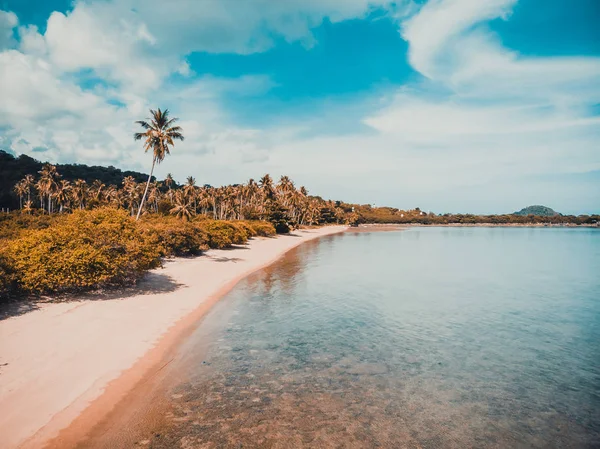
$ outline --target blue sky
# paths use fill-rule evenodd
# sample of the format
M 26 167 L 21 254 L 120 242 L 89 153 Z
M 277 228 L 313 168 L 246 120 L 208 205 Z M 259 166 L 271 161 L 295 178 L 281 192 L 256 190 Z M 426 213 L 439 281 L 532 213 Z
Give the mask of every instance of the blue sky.
M 180 181 L 189 175 L 212 185 L 240 182 L 270 172 L 273 176 L 287 174 L 315 194 L 348 201 L 445 212 L 505 213 L 532 204 L 545 204 L 565 213 L 600 212 L 600 26 L 600 3 L 596 0 L 433 0 L 425 1 L 351 0 L 216 0 L 163 2 L 158 0 L 82 1 L 0 0 L 0 94 L 5 99 L 0 107 L 0 148 L 53 161 L 111 165 L 147 171 L 151 162 L 132 138 L 135 120 L 146 116 L 148 107 L 168 107 L 182 122 L 187 138 L 157 170 L 160 177 L 171 171 Z

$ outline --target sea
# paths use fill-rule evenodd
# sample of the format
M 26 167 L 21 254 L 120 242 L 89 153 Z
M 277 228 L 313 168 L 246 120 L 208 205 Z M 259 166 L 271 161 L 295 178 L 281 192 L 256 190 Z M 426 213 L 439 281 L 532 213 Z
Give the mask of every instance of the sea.
M 171 380 L 158 422 L 139 440 L 148 447 L 173 448 L 600 448 L 600 228 L 414 227 L 391 232 L 347 232 L 306 243 L 287 253 L 281 260 L 242 281 L 207 314 L 177 351 L 177 381 Z

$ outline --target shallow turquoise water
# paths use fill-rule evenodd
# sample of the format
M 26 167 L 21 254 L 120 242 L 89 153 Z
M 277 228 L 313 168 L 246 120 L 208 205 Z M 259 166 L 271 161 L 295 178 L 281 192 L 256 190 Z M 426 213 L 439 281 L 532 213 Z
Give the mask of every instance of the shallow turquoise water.
M 168 418 L 170 423 L 152 447 L 273 447 L 540 447 L 600 447 L 600 229 L 514 228 L 415 228 L 399 232 L 349 233 L 302 245 L 276 264 L 241 283 L 211 311 L 182 349 L 191 371 L 174 390 Z

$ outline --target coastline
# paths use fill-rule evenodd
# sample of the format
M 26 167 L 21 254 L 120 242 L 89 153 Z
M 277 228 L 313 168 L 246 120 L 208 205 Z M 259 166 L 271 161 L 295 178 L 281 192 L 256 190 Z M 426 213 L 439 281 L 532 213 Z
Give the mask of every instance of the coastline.
M 510 228 L 512 227 L 551 228 L 600 228 L 600 224 L 583 224 L 581 225 L 569 223 L 489 223 L 436 223 L 432 224 L 414 223 L 374 223 L 372 224 L 362 224 L 357 227 L 351 227 L 350 230 L 360 232 L 360 230 L 396 230 L 405 229 L 413 227 L 506 227 Z
M 98 419 L 112 408 L 126 392 L 143 379 L 186 330 L 239 281 L 252 273 L 273 263 L 288 251 L 305 242 L 344 231 L 347 226 L 331 226 L 322 228 L 295 231 L 293 235 L 253 239 L 246 245 L 233 249 L 207 251 L 203 256 L 191 259 L 175 259 L 167 261 L 164 268 L 151 271 L 138 287 L 122 295 L 112 293 L 109 297 L 84 300 L 43 304 L 36 310 L 0 321 L 0 409 L 12 411 L 0 417 L 0 445 L 4 448 L 43 447 L 89 408 L 93 411 L 94 419 Z

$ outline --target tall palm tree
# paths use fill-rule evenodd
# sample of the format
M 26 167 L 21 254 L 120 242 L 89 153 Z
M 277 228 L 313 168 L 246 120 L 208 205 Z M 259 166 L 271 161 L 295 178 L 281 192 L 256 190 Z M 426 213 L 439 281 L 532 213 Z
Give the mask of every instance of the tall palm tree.
M 26 201 L 31 201 L 31 191 L 34 186 L 35 178 L 31 174 L 27 174 L 23 179 L 16 184 L 14 188 L 15 192 L 19 195 L 20 204 L 20 208 L 23 208 L 23 198 L 26 194 Z
M 103 193 L 104 188 L 106 187 L 104 183 L 103 183 L 99 180 L 94 180 L 90 188 L 93 197 L 96 201 L 100 202 L 102 201 Z
M 23 197 L 26 193 L 26 189 L 25 185 L 23 181 L 18 181 L 20 182 L 16 183 L 13 189 L 16 194 L 18 195 L 19 199 L 19 209 L 23 209 Z
M 39 172 L 41 176 L 36 186 L 40 193 L 42 208 L 43 206 L 43 196 L 46 195 L 48 200 L 48 213 L 52 213 L 52 198 L 55 193 L 57 182 L 60 178 L 55 166 L 47 163 L 42 168 Z
M 86 181 L 81 179 L 77 179 L 74 183 L 72 190 L 72 194 L 73 198 L 78 204 L 80 209 L 84 209 L 84 202 L 86 198 L 88 190 L 87 186 Z
M 169 146 L 174 146 L 174 140 L 177 139 L 183 141 L 184 138 L 181 127 L 172 125 L 179 119 L 175 118 L 169 118 L 169 112 L 167 108 L 162 112 L 160 108 L 156 110 L 150 110 L 151 118 L 147 119 L 148 121 L 136 121 L 145 131 L 133 134 L 135 141 L 144 139 L 144 144 L 145 152 L 153 150 L 153 161 L 151 170 L 136 218 L 138 220 L 142 210 L 154 169 L 156 163 L 161 163 L 170 152 Z
M 175 194 L 175 200 L 174 207 L 170 209 L 170 214 L 174 215 L 182 220 L 187 221 L 194 215 L 193 205 L 187 196 L 179 189 Z
M 196 185 L 195 187 L 196 182 L 194 177 L 190 175 L 187 179 L 186 185 L 183 188 L 184 193 L 192 203 L 193 200 L 194 210 L 196 210 Z
M 128 208 L 132 216 L 133 216 L 137 201 L 139 200 L 137 184 L 135 180 L 132 176 L 128 176 L 123 179 L 122 185 L 123 183 L 123 188 L 124 196 L 128 205 Z
M 174 180 L 171 173 L 168 173 L 164 181 L 164 183 L 168 188 L 170 191 L 171 189 L 172 184 L 173 186 Z
M 65 180 L 61 180 L 56 187 L 55 197 L 58 205 L 59 205 L 59 213 L 63 212 L 65 206 L 68 206 L 71 198 L 71 192 L 72 188 L 69 181 Z

